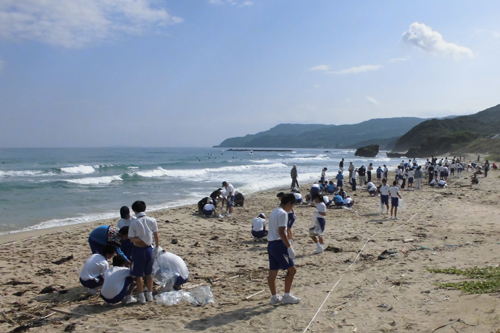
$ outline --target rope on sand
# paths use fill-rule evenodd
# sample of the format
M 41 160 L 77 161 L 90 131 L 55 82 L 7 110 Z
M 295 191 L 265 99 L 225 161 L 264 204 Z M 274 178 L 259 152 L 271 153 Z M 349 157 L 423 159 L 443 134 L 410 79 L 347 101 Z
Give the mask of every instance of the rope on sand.
M 413 215 L 405 222 L 393 229 L 386 231 L 379 231 L 369 237 L 364 244 L 358 253 L 355 259 L 345 270 L 337 281 L 330 290 L 311 320 L 304 330 L 303 333 L 307 331 L 319 313 L 334 289 L 335 289 L 342 279 L 347 273 L 354 264 L 356 263 L 369 241 L 379 234 L 384 233 L 389 233 L 394 231 L 402 227 L 410 222 L 418 213 L 418 212 Z M 434 196 L 429 202 L 436 198 Z

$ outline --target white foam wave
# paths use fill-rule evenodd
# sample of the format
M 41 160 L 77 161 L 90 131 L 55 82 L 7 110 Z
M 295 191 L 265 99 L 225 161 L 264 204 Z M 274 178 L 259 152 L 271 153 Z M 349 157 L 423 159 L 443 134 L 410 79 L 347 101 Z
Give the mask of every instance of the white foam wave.
M 113 182 L 114 181 L 122 181 L 122 178 L 119 176 L 106 176 L 102 177 L 92 177 L 76 179 L 68 179 L 62 180 L 69 183 L 72 183 L 82 185 L 94 185 L 109 184 Z
M 12 170 L 10 171 L 0 171 L 0 177 L 25 177 L 36 176 L 44 174 L 44 172 L 43 171 L 35 170 L 20 170 L 18 171 Z
M 71 174 L 89 174 L 95 172 L 95 168 L 92 166 L 80 165 L 78 166 L 77 166 L 61 168 L 61 172 Z
M 270 160 L 268 159 L 262 159 L 260 160 L 250 160 L 250 162 L 257 163 L 270 163 Z

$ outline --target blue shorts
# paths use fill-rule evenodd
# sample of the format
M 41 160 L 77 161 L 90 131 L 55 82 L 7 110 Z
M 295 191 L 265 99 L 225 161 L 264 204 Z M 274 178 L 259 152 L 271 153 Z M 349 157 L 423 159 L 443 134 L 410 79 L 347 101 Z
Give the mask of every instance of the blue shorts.
M 214 210 L 206 210 L 204 209 L 203 211 L 204 215 L 208 217 L 209 216 L 213 215 Z
M 453 168 L 451 168 L 451 172 L 454 173 L 455 169 Z
M 324 232 L 326 224 L 326 222 L 324 218 L 317 218 L 317 220 L 322 232 Z
M 233 207 L 234 205 L 235 197 L 234 195 L 232 196 L 227 198 L 227 207 Z
M 389 204 L 389 195 L 381 195 L 381 203 L 387 205 Z
M 114 304 L 118 303 L 124 299 L 128 292 L 129 287 L 133 280 L 133 278 L 129 276 L 130 277 L 126 277 L 124 286 L 120 293 L 111 299 L 109 299 L 100 294 L 100 297 L 106 302 L 110 304 Z
M 398 197 L 395 197 L 391 198 L 391 203 L 392 207 L 398 207 L 399 202 L 399 198 Z
M 101 275 L 96 278 L 97 280 L 97 281 L 94 279 L 87 280 L 83 280 L 81 277 L 80 280 L 81 284 L 85 287 L 93 289 L 103 285 L 104 281 L 104 279 L 102 275 Z
M 286 270 L 294 266 L 293 259 L 289 258 L 287 248 L 285 244 L 280 240 L 275 240 L 277 241 L 272 241 L 268 243 L 269 268 L 271 271 L 276 270 L 283 269 L 281 270 Z
M 338 180 L 337 183 L 337 187 L 343 187 L 343 180 Z
M 152 275 L 153 259 L 153 248 L 150 246 L 144 247 L 140 247 L 134 246 L 132 252 L 131 263 L 132 261 L 131 268 L 131 275 L 135 277 L 141 277 L 145 275 Z
M 413 177 L 409 177 L 411 178 L 408 178 L 408 182 L 409 184 L 414 182 L 414 178 Z
M 189 277 L 185 279 L 180 276 L 178 276 L 174 284 L 174 285 L 179 286 L 180 286 L 187 282 L 189 278 Z
M 267 230 L 257 231 L 252 230 L 252 233 L 253 237 L 260 238 L 262 238 L 268 235 L 268 231 Z
M 288 213 L 288 219 L 287 228 L 291 229 L 295 221 L 294 214 L 292 213 Z
M 316 187 L 312 187 L 310 190 L 310 194 L 312 198 L 315 195 L 313 194 L 318 194 L 320 193 L 320 189 Z
M 296 202 L 297 204 L 301 204 L 303 201 L 303 199 L 301 198 L 299 199 L 297 199 Z
M 336 206 L 343 206 L 344 204 L 344 202 L 342 201 L 336 201 L 338 202 L 334 202 Z
M 324 182 L 325 181 L 325 177 L 321 177 L 321 182 Z

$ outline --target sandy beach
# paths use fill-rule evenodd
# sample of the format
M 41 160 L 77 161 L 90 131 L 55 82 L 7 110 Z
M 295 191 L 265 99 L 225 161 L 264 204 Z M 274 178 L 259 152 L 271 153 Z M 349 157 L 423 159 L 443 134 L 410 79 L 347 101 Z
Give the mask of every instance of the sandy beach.
M 169 307 L 155 303 L 108 306 L 97 296 L 90 296 L 78 281 L 78 272 L 91 254 L 87 239 L 89 232 L 99 225 L 116 224 L 116 220 L 107 220 L 89 224 L 0 236 L 0 285 L 2 296 L 0 300 L 0 332 L 188 332 L 197 331 L 220 332 L 302 332 L 307 328 L 311 332 L 430 332 L 438 328 L 437 332 L 496 332 L 500 325 L 498 294 L 469 295 L 457 290 L 448 290 L 437 287 L 435 282 L 462 281 L 463 277 L 428 272 L 426 268 L 467 268 L 499 265 L 500 230 L 497 224 L 500 215 L 499 172 L 492 169 L 487 178 L 479 177 L 479 184 L 470 189 L 469 173 L 449 179 L 449 187 L 445 189 L 431 188 L 425 184 L 421 191 L 400 191 L 407 207 L 399 212 L 400 221 L 390 220 L 387 215 L 380 215 L 379 198 L 369 196 L 366 191 L 348 192 L 356 202 L 353 210 L 328 209 L 324 236 L 326 251 L 320 255 L 313 255 L 315 246 L 307 235 L 313 209 L 306 205 L 296 205 L 297 218 L 294 227 L 297 274 L 292 289 L 293 294 L 301 298 L 300 304 L 271 306 L 267 280 L 268 267 L 266 243 L 254 242 L 250 232 L 252 219 L 262 212 L 268 216 L 278 204 L 275 194 L 288 188 L 265 191 L 247 196 L 244 207 L 236 209 L 232 217 L 206 219 L 199 216 L 194 205 L 149 213 L 158 220 L 160 241 L 163 248 L 182 257 L 188 265 L 191 276 L 186 288 L 202 285 L 210 285 L 216 303 L 198 307 L 185 303 Z M 398 254 L 383 261 L 377 257 L 388 248 Z M 278 289 L 283 293 L 284 271 L 278 277 Z M 72 255 L 73 259 L 60 264 L 53 262 Z M 50 286 L 53 292 L 40 293 Z M 307 192 L 305 185 L 300 190 Z

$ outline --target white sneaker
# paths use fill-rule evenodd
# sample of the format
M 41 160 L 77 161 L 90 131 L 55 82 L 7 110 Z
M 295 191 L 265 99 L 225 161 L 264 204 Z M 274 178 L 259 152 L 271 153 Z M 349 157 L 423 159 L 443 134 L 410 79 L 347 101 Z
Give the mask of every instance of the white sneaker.
M 145 294 L 147 303 L 148 302 L 153 302 L 154 298 L 153 297 L 152 292 L 148 292 L 146 293 Z
M 324 249 L 322 247 L 318 247 L 314 252 L 314 254 L 320 254 L 324 252 Z
M 127 304 L 136 303 L 137 301 L 138 300 L 131 295 L 127 295 L 122 302 L 126 305 Z
M 296 304 L 300 302 L 300 298 L 295 297 L 295 296 L 290 293 L 289 295 L 284 295 L 281 300 L 282 303 L 287 304 Z
M 230 217 L 232 216 L 232 214 L 228 214 L 225 216 Z
M 139 294 L 138 298 L 138 302 L 141 304 L 145 304 L 146 302 L 146 300 L 144 294 Z
M 394 220 L 399 220 L 399 218 L 398 217 L 394 217 Z
M 97 295 L 99 292 L 99 290 L 95 288 L 88 288 L 88 292 L 92 295 Z
M 270 305 L 275 305 L 281 302 L 282 300 L 281 296 L 279 294 L 275 296 L 272 296 L 271 298 Z

